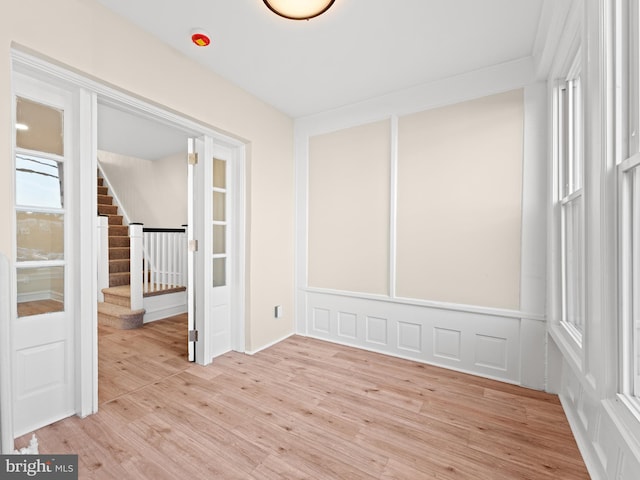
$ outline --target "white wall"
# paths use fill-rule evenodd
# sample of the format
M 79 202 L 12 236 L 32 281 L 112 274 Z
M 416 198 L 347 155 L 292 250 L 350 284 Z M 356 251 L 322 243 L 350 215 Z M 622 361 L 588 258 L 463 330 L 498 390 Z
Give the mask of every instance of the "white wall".
M 246 141 L 248 154 L 247 279 L 246 312 L 247 316 L 246 345 L 249 350 L 256 349 L 289 334 L 293 327 L 293 248 L 294 180 L 292 146 L 293 138 L 293 123 L 291 119 L 222 78 L 198 65 L 92 0 L 4 0 L 0 6 L 0 111 L 11 112 L 11 47 L 21 48 L 122 90 Z M 12 140 L 10 114 L 0 115 L 0 150 L 5 161 L 0 162 L 0 222 L 4 225 L 12 225 L 13 173 L 10 157 Z M 0 251 L 11 258 L 15 232 L 6 227 L 0 233 Z M 283 305 L 283 317 L 273 318 L 273 305 Z
M 187 171 L 186 154 L 177 154 L 158 160 L 149 160 L 130 157 L 104 151 L 98 151 L 98 160 L 113 190 L 110 194 L 114 192 L 132 223 L 143 223 L 146 228 L 179 228 L 187 223 Z
M 296 271 L 297 333 L 431 363 L 541 389 L 545 386 L 544 268 L 546 249 L 539 236 L 545 232 L 545 202 L 546 86 L 536 82 L 532 58 L 519 61 L 424 85 L 325 113 L 296 120 L 297 208 L 297 267 Z M 496 306 L 480 301 L 470 303 L 432 298 L 404 298 L 397 295 L 397 219 L 395 215 L 398 190 L 398 117 L 481 98 L 522 88 L 524 92 L 520 103 L 524 111 L 524 136 L 520 136 L 522 155 L 518 157 L 516 179 L 522 195 L 516 195 L 518 221 L 516 231 L 515 258 L 510 261 L 510 271 L 515 271 L 515 283 L 519 285 L 509 302 Z M 389 293 L 377 291 L 349 291 L 339 284 L 316 286 L 308 266 L 313 265 L 312 240 L 315 210 L 308 186 L 316 185 L 312 161 L 316 152 L 314 143 L 319 137 L 332 138 L 359 126 L 389 124 L 391 147 L 389 205 L 379 211 L 380 218 L 390 213 L 389 257 L 388 275 Z M 355 221 L 355 228 L 367 229 L 371 223 Z M 324 232 L 340 237 L 344 231 Z

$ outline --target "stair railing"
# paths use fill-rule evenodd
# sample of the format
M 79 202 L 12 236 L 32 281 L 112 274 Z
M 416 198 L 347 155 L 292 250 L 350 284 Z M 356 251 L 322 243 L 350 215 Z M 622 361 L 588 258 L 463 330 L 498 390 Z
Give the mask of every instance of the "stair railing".
M 143 239 L 144 261 L 142 280 L 144 293 L 151 292 L 186 286 L 187 282 L 187 237 L 185 228 L 168 229 L 162 228 L 143 228 Z

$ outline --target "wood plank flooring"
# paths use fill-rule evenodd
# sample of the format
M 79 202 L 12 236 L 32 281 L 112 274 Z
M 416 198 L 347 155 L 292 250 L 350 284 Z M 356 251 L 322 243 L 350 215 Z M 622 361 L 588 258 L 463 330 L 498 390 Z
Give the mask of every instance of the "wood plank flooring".
M 315 340 L 294 336 L 253 356 L 227 353 L 206 368 L 186 362 L 185 317 L 154 322 L 134 331 L 100 330 L 100 412 L 84 419 L 73 417 L 36 431 L 42 453 L 79 453 L 79 479 L 323 479 L 472 479 L 477 480 L 556 479 L 569 480 L 590 478 L 556 396 L 408 361 Z M 28 435 L 17 440 L 18 448 L 28 443 Z

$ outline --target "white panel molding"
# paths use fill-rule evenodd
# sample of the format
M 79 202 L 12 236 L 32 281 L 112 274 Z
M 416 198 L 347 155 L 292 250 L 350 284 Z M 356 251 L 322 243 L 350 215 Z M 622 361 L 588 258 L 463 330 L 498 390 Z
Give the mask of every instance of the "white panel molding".
M 445 309 L 381 299 L 368 299 L 330 293 L 305 292 L 309 323 L 306 336 L 417 361 L 516 384 L 521 384 L 520 329 L 521 318 L 491 315 L 484 313 Z M 340 335 L 340 321 L 345 318 L 355 319 L 355 336 Z
M 187 294 L 185 290 L 184 292 L 178 292 L 162 295 L 153 296 L 144 298 L 144 307 L 145 311 L 143 323 L 148 323 L 184 313 L 188 312 L 187 303 Z
M 599 400 L 598 394 L 582 381 L 570 364 L 564 360 L 562 366 L 563 385 L 559 397 L 580 451 L 592 479 L 597 480 L 613 479 L 620 480 L 637 480 L 640 476 L 640 441 L 630 427 L 637 419 L 629 417 L 630 413 L 621 398 Z

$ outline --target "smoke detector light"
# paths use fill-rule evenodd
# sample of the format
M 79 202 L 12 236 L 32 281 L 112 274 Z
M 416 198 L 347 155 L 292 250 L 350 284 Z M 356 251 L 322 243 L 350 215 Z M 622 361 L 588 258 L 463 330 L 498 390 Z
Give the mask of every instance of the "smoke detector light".
M 196 46 L 203 47 L 210 45 L 211 41 L 209 35 L 202 30 L 196 29 L 191 32 L 191 40 Z

